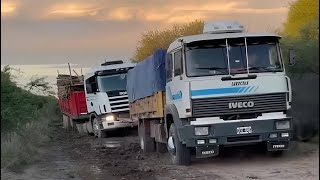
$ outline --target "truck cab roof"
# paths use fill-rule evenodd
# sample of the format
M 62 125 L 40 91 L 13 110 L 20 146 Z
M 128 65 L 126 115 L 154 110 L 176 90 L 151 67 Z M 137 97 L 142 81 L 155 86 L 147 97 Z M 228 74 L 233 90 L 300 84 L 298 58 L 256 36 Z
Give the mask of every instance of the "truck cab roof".
M 133 67 L 137 64 L 135 63 L 127 62 L 123 62 L 125 63 L 117 64 L 107 65 L 95 67 L 88 70 L 84 77 L 84 79 L 86 79 L 93 76 L 95 73 L 96 72 L 100 71 L 116 69 L 120 68 Z
M 241 32 L 239 33 L 214 33 L 216 34 L 207 33 L 195 35 L 181 37 L 177 39 L 172 43 L 170 45 L 167 51 L 167 52 L 171 52 L 171 51 L 181 47 L 181 41 L 182 41 L 187 44 L 192 42 L 208 40 L 223 39 L 231 38 L 248 37 L 275 37 L 282 38 L 279 35 L 271 33 L 253 33 Z

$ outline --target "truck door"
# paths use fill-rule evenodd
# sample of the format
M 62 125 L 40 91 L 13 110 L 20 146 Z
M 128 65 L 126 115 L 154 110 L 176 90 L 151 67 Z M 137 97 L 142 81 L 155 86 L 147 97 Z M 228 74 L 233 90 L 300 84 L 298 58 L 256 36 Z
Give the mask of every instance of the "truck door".
M 96 79 L 96 76 L 91 76 L 93 77 L 88 78 L 85 83 L 86 89 L 86 100 L 88 112 L 89 113 L 95 112 L 99 114 L 100 112 L 98 108 L 99 108 L 97 102 L 97 97 L 98 87 Z
M 167 82 L 167 90 L 169 95 L 169 99 L 171 103 L 175 104 L 176 107 L 179 112 L 180 115 L 183 114 L 184 104 L 184 100 L 187 99 L 183 97 L 189 97 L 188 91 L 188 87 L 184 86 L 187 84 L 182 80 L 183 70 L 183 64 L 182 51 L 181 49 L 172 53 L 173 63 L 173 67 L 172 80 L 169 82 Z

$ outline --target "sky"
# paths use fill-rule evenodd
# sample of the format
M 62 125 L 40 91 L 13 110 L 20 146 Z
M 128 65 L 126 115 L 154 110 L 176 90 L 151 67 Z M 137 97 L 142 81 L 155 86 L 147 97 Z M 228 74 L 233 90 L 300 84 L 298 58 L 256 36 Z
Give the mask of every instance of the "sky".
M 288 4 L 291 0 L 186 0 L 182 1 L 163 0 L 86 0 L 1 0 L 1 64 L 57 64 L 69 62 L 76 64 L 89 64 L 111 59 L 127 59 L 131 58 L 142 33 L 149 30 L 158 29 L 171 26 L 175 23 L 182 23 L 201 18 L 206 21 L 225 20 L 236 20 L 248 27 L 249 31 L 269 31 L 280 27 L 286 18 Z
M 136 46 L 142 33 L 151 30 L 167 28 L 175 24 L 189 22 L 195 19 L 201 19 L 205 21 L 238 21 L 250 31 L 270 31 L 281 28 L 283 23 L 286 19 L 289 3 L 294 0 L 188 0 L 181 1 L 173 0 L 70 0 L 1 0 L 1 66 L 9 64 L 19 68 L 23 71 L 27 71 L 29 75 L 34 74 L 55 76 L 57 67 L 67 70 L 65 63 L 69 62 L 83 68 L 95 66 L 106 60 L 130 59 L 133 55 Z

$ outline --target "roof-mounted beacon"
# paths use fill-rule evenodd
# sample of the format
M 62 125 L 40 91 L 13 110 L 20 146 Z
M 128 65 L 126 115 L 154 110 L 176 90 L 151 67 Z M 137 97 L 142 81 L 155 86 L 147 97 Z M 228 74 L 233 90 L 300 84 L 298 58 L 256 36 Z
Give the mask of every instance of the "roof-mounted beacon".
M 244 28 L 240 23 L 236 22 L 207 22 L 209 23 L 205 23 L 204 26 L 203 33 L 206 34 L 210 34 L 227 33 L 240 33 L 244 31 Z

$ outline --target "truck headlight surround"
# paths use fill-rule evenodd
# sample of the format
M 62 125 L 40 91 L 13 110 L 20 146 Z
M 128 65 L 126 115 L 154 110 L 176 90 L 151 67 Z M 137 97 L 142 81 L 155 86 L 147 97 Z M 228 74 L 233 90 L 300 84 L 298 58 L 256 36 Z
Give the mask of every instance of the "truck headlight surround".
M 277 130 L 289 129 L 290 127 L 290 121 L 286 120 L 282 120 L 280 121 L 276 121 L 275 124 Z
M 195 127 L 194 130 L 195 135 L 198 136 L 202 136 L 210 134 L 209 133 L 209 127 Z

